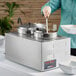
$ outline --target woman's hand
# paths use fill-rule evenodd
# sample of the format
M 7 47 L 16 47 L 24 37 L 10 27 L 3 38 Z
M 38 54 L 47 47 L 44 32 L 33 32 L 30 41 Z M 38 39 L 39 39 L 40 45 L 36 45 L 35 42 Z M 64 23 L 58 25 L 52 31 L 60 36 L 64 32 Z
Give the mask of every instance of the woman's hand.
M 50 16 L 51 10 L 52 9 L 48 6 L 45 6 L 43 9 L 43 13 L 45 17 L 45 18 Z

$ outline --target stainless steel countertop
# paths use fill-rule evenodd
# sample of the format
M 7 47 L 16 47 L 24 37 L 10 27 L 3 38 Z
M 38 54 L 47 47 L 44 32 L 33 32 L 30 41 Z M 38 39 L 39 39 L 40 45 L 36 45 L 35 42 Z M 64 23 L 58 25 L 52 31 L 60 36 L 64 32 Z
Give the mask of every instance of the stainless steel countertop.
M 27 39 L 36 41 L 41 42 L 45 42 L 50 41 L 63 39 L 68 38 L 66 37 L 58 36 L 55 38 L 51 38 L 47 39 L 43 38 L 35 38 L 32 34 L 31 36 L 29 35 L 22 35 L 17 32 L 10 32 L 12 33 L 7 33 L 5 34 L 10 34 L 18 37 L 25 38 Z

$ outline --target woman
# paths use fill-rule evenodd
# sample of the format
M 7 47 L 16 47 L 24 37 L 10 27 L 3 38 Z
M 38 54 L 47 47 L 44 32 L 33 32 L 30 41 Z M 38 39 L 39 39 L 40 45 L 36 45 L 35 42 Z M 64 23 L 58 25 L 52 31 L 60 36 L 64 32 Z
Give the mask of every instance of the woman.
M 71 24 L 76 25 L 76 0 L 51 0 L 45 4 L 41 9 L 41 13 L 44 14 L 45 17 L 49 17 L 50 13 L 51 14 L 58 9 L 61 8 L 61 20 L 60 25 L 58 31 L 58 35 L 63 36 L 70 37 L 71 39 L 71 55 L 72 55 L 76 56 L 76 35 L 66 33 L 60 26 L 63 25 L 70 25 Z

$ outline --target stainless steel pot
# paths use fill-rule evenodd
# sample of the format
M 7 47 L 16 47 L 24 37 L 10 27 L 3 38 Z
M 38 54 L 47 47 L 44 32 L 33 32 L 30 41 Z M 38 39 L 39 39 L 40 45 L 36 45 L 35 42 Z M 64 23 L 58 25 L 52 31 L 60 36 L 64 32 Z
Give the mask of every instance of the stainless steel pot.
M 27 28 L 27 34 L 31 34 L 31 35 L 35 33 L 33 32 L 37 29 L 36 28 L 35 24 L 31 23 L 27 23 L 29 24 L 25 24 Z
M 56 38 L 57 36 L 57 32 L 51 32 L 50 34 L 49 32 L 50 38 Z
M 27 28 L 23 27 L 19 27 L 18 29 L 18 33 L 21 34 L 26 34 L 27 30 Z
M 37 40 L 37 38 L 42 38 L 43 36 L 43 32 L 41 31 L 36 31 L 34 32 L 34 36 Z
M 22 25 L 18 27 L 18 33 L 21 34 L 34 34 L 34 32 L 36 29 L 36 28 L 35 24 L 31 23 L 27 23 L 27 24 Z
M 43 38 L 44 33 L 46 33 L 45 25 L 44 24 L 36 23 L 35 22 L 36 30 L 34 33 L 34 37 L 37 39 L 38 38 Z

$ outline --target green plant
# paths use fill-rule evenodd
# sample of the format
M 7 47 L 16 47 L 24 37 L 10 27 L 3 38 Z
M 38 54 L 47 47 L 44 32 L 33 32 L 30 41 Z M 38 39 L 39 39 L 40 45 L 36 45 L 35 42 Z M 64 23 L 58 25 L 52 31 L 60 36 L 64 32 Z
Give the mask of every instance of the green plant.
M 14 13 L 14 11 L 20 6 L 14 2 L 11 3 L 7 2 L 6 5 L 8 9 L 4 11 L 7 12 L 8 12 L 8 16 L 9 18 L 13 17 Z
M 13 17 L 14 13 L 14 11 L 20 6 L 14 2 L 10 3 L 8 2 L 3 6 L 1 7 L 7 7 L 7 9 L 3 11 L 8 12 L 8 15 L 0 19 L 0 34 L 5 35 L 6 32 L 10 32 L 11 28 L 12 30 L 12 25 L 14 24 L 13 20 L 11 18 Z
M 7 17 L 3 17 L 5 18 L 0 19 L 0 34 L 5 35 L 5 32 L 9 32 L 12 28 L 12 27 Z

